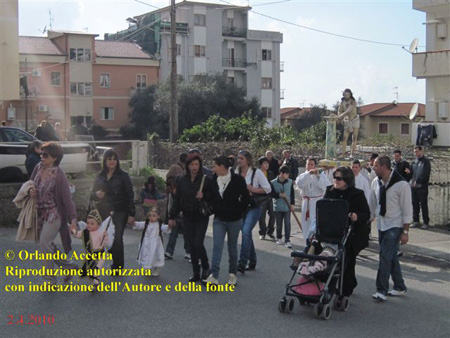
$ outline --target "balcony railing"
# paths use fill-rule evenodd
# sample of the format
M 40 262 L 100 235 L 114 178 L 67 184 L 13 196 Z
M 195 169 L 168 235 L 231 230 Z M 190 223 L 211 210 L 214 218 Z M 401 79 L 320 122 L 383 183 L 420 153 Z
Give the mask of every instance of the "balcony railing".
M 450 50 L 445 50 L 441 51 L 430 51 L 422 53 L 413 53 L 413 76 L 418 78 L 422 78 L 434 76 L 450 76 Z
M 179 34 L 188 34 L 189 32 L 189 25 L 186 23 L 176 23 L 176 33 Z M 162 33 L 170 33 L 171 31 L 171 22 L 167 22 L 163 21 L 160 24 L 160 29 Z
M 247 34 L 247 30 L 246 28 L 228 27 L 223 27 L 222 30 L 222 35 L 225 36 L 243 38 L 245 38 Z
M 229 58 L 223 58 L 222 62 L 222 66 L 224 67 L 233 68 L 246 68 L 247 66 L 247 62 L 245 59 Z

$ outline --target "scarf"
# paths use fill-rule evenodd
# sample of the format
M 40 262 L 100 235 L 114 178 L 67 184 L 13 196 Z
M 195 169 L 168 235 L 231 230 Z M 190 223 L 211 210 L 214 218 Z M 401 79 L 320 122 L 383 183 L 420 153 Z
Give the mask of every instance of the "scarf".
M 222 176 L 217 176 L 217 182 L 219 189 L 219 193 L 222 198 L 223 198 L 223 194 L 226 189 L 228 185 L 231 180 L 231 173 L 229 170 L 226 175 Z
M 399 182 L 404 180 L 402 176 L 395 170 L 393 170 L 392 175 L 387 186 L 384 185 L 381 179 L 382 178 L 378 178 L 378 182 L 380 189 L 380 197 L 379 201 L 380 207 L 380 214 L 381 216 L 385 216 L 386 212 L 386 192 L 390 187 Z

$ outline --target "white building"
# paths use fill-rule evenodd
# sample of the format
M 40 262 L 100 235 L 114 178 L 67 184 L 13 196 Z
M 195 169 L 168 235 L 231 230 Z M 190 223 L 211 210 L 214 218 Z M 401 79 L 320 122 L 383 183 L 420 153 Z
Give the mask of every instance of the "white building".
M 438 137 L 432 145 L 445 146 L 450 146 L 450 0 L 413 0 L 413 8 L 426 13 L 426 52 L 413 53 L 413 76 L 419 79 L 426 79 L 426 110 L 424 123 L 434 123 L 437 127 Z M 412 139 L 415 143 L 415 133 L 417 130 L 417 124 L 414 124 Z
M 246 90 L 247 98 L 255 97 L 260 101 L 262 111 L 266 114 L 268 125 L 280 124 L 280 65 L 280 45 L 282 41 L 282 34 L 277 32 L 248 30 L 248 11 L 252 8 L 227 5 L 184 1 L 176 4 L 177 39 L 177 73 L 183 76 L 185 80 L 190 81 L 195 75 L 220 73 L 225 75 L 229 81 Z M 170 6 L 135 17 L 131 21 L 135 21 L 127 30 L 113 34 L 105 34 L 105 40 L 122 39 L 134 31 L 139 32 L 131 37 L 143 48 L 148 52 L 161 57 L 160 80 L 163 81 L 170 77 L 171 60 L 170 55 Z M 144 25 L 149 28 L 139 31 Z

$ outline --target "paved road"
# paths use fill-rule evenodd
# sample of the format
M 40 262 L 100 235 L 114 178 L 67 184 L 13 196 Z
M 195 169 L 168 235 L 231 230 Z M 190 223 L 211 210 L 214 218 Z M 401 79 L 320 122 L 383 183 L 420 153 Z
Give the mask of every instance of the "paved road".
M 237 290 L 228 293 L 188 292 L 164 292 L 60 293 L 7 293 L 4 285 L 15 283 L 27 284 L 40 282 L 37 277 L 24 277 L 21 281 L 13 277 L 5 277 L 5 269 L 7 265 L 25 268 L 39 268 L 39 262 L 7 261 L 4 256 L 5 251 L 35 250 L 35 244 L 14 242 L 15 230 L 0 228 L 1 265 L 2 277 L 0 281 L 1 337 L 196 337 L 364 337 L 448 337 L 450 330 L 450 290 L 449 237 L 447 233 L 433 234 L 433 240 L 425 240 L 429 231 L 413 230 L 412 236 L 423 240 L 406 251 L 402 261 L 404 275 L 409 291 L 405 297 L 388 300 L 384 303 L 375 303 L 371 298 L 374 288 L 377 265 L 377 245 L 372 241 L 370 248 L 364 251 L 357 267 L 357 275 L 359 283 L 347 313 L 333 311 L 330 321 L 314 319 L 312 306 L 300 306 L 297 301 L 293 314 L 282 314 L 277 311 L 278 300 L 283 294 L 284 286 L 290 275 L 290 250 L 282 246 L 278 246 L 272 241 L 255 240 L 259 262 L 256 271 L 239 276 Z M 182 243 L 180 238 L 174 260 L 167 261 L 159 277 L 103 277 L 105 283 L 117 282 L 134 284 L 172 286 L 180 282 L 185 284 L 191 273 L 191 267 L 182 256 Z M 9 315 L 13 315 L 15 321 L 22 315 L 54 315 L 54 325 L 8 325 Z M 126 263 L 133 268 L 138 267 L 135 261 L 140 232 L 127 229 L 125 235 Z M 225 284 L 227 275 L 227 255 L 224 251 L 220 280 Z M 206 239 L 207 252 L 212 253 L 211 228 Z M 293 240 L 294 248 L 301 249 L 301 238 L 295 233 Z M 74 249 L 82 253 L 81 245 L 75 243 Z M 438 250 L 426 249 L 436 246 Z

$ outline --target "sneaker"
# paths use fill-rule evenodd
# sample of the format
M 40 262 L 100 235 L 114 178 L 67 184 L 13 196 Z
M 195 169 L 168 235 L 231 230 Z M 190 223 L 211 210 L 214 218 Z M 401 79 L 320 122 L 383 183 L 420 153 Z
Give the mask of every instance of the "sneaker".
M 387 300 L 387 297 L 384 295 L 378 292 L 374 294 L 373 293 L 372 298 L 375 300 L 379 302 L 382 302 Z
M 237 284 L 237 278 L 236 274 L 230 273 L 229 275 L 229 279 L 228 284 L 231 285 L 236 286 Z
M 425 230 L 429 228 L 429 225 L 427 224 L 423 224 L 421 227 L 422 230 Z
M 159 277 L 159 270 L 156 266 L 155 268 L 151 269 L 151 276 L 157 277 L 158 275 Z
M 415 222 L 409 227 L 412 228 L 417 228 L 421 225 L 420 224 L 419 222 Z
M 165 252 L 164 256 L 166 257 L 164 258 L 171 260 L 169 259 L 173 259 L 173 254 L 168 253 L 170 252 Z
M 265 235 L 260 235 L 259 238 L 260 240 L 264 240 L 265 239 Z
M 191 255 L 189 253 L 185 253 L 184 256 L 185 259 L 190 260 L 191 259 Z
M 239 272 L 243 274 L 245 274 L 245 270 L 246 270 L 244 265 L 239 264 L 237 270 Z
M 207 278 L 202 280 L 202 283 L 207 284 L 209 283 L 217 285 L 219 284 L 219 281 L 212 275 L 214 274 L 210 274 Z
M 275 240 L 276 239 L 274 235 L 272 234 L 268 234 L 268 235 L 271 240 Z
M 247 271 L 254 271 L 256 268 L 256 264 L 250 264 L 244 269 Z
M 286 241 L 288 242 L 285 242 L 285 246 L 290 249 L 292 248 L 292 245 L 290 241 Z
M 401 290 L 396 290 L 394 289 L 388 292 L 388 296 L 401 296 L 407 293 L 407 289 Z
M 277 239 L 276 242 L 277 245 L 284 245 L 285 244 L 282 239 Z

